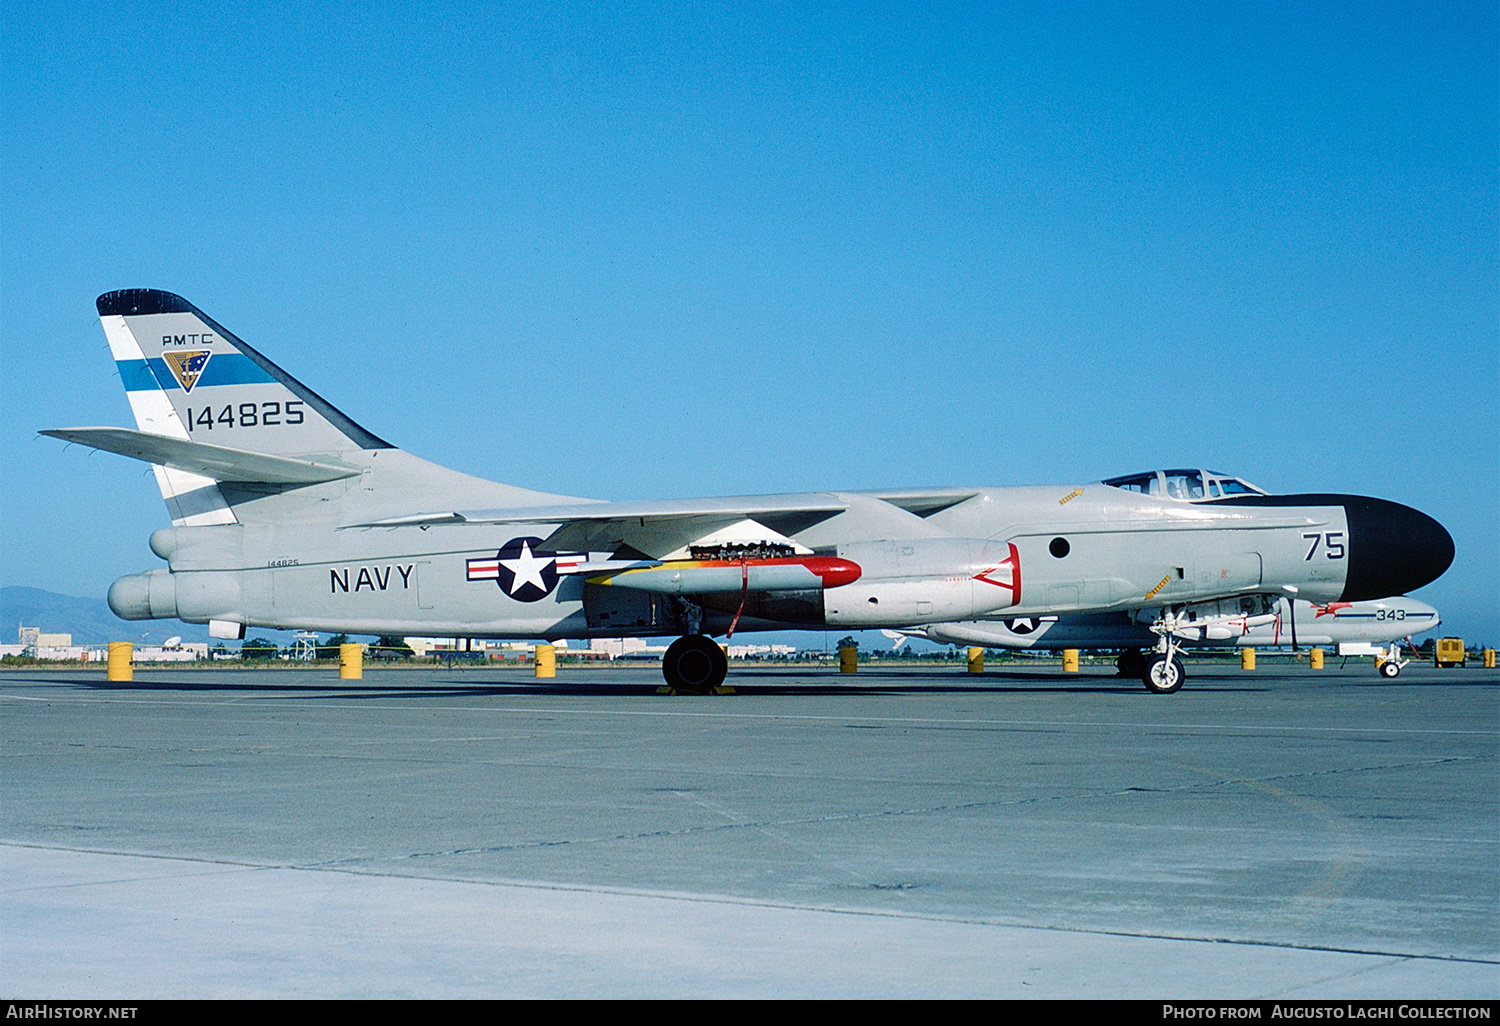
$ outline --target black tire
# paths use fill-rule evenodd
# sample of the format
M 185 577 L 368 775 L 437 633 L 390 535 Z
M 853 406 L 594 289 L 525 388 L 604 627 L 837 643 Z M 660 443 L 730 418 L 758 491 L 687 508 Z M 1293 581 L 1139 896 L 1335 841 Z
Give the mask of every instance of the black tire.
M 1154 653 L 1146 659 L 1145 668 L 1142 674 L 1142 680 L 1148 690 L 1155 694 L 1170 694 L 1180 689 L 1185 679 L 1185 669 L 1181 661 L 1174 655 L 1169 658 L 1166 654 Z
M 667 685 L 677 691 L 694 694 L 707 694 L 722 682 L 727 672 L 727 658 L 717 644 L 710 638 L 700 635 L 691 635 L 679 639 L 671 645 L 663 658 L 662 669 Z
M 1380 674 L 1387 679 L 1394 679 L 1400 674 L 1400 665 L 1392 661 L 1387 661 L 1380 664 L 1378 668 Z
M 1146 665 L 1144 654 L 1138 649 L 1125 649 L 1116 660 L 1116 665 L 1120 675 L 1128 677 L 1140 677 L 1144 674 Z

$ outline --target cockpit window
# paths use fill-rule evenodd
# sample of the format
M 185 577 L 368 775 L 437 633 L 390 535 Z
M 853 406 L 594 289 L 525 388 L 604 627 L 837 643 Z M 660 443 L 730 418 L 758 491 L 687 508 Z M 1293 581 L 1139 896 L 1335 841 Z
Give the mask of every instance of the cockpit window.
M 1194 500 L 1204 498 L 1203 478 L 1200 472 L 1195 470 L 1170 470 L 1164 472 L 1166 487 L 1166 494 L 1171 498 L 1185 500 Z
M 1136 493 L 1155 495 L 1160 493 L 1159 481 L 1156 472 L 1109 479 L 1102 483 Z
M 1269 494 L 1264 490 L 1242 479 L 1236 478 L 1217 471 L 1206 471 L 1205 475 L 1210 480 L 1210 498 L 1219 498 L 1221 492 L 1224 497 L 1235 495 Z M 1212 488 L 1216 484 L 1218 488 Z
M 1105 480 L 1104 484 L 1145 495 L 1163 496 L 1181 501 L 1205 501 L 1236 495 L 1269 494 L 1249 483 L 1217 472 L 1192 469 L 1175 469 L 1124 476 Z

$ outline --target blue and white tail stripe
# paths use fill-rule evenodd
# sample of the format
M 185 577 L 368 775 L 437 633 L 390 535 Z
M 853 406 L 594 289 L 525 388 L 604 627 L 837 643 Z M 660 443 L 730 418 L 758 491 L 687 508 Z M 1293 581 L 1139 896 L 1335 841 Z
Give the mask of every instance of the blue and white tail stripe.
M 191 391 L 193 387 L 212 387 L 247 384 L 274 384 L 276 379 L 247 357 L 239 354 L 220 353 L 212 356 L 205 364 L 202 374 L 188 387 L 178 380 L 163 358 L 116 361 L 121 380 L 127 392 L 155 389 Z

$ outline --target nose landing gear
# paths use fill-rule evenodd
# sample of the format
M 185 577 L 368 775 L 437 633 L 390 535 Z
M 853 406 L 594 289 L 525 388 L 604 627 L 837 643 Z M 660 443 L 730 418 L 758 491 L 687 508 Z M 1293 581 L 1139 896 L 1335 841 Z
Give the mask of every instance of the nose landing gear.
M 1170 609 L 1163 609 L 1160 617 L 1150 625 L 1150 630 L 1158 636 L 1158 641 L 1153 652 L 1147 655 L 1141 677 L 1147 690 L 1155 694 L 1170 694 L 1180 690 L 1185 679 L 1185 668 L 1179 655 L 1181 646 L 1174 633 L 1181 625 L 1181 618 Z
M 1143 682 L 1148 690 L 1155 694 L 1170 694 L 1180 689 L 1185 679 L 1185 667 L 1174 651 L 1153 653 L 1146 661 L 1146 667 L 1142 675 Z

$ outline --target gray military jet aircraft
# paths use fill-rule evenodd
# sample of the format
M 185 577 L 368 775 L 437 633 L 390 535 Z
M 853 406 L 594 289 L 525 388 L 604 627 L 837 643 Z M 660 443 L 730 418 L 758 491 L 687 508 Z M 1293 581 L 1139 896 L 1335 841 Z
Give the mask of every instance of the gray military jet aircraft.
M 1375 655 L 1378 672 L 1389 679 L 1398 676 L 1406 661 L 1400 660 L 1398 642 L 1436 628 L 1441 621 L 1436 608 L 1405 595 L 1370 601 L 1316 603 L 1260 594 L 1191 604 L 1172 635 L 1185 647 L 1336 646 L 1340 655 Z M 1153 611 L 1137 611 L 1015 617 L 921 626 L 885 633 L 899 640 L 909 634 L 937 642 L 1023 650 L 1124 649 L 1116 665 L 1124 675 L 1139 676 L 1146 662 L 1142 650 L 1157 643 L 1150 627 Z
M 1174 692 L 1184 680 L 1176 630 L 1205 604 L 1248 596 L 1294 595 L 1314 602 L 1355 601 L 1414 590 L 1439 576 L 1454 558 L 1453 540 L 1437 521 L 1409 507 L 1374 498 L 1328 494 L 1272 496 L 1227 475 L 1174 470 L 1073 486 L 946 488 L 793 494 L 639 502 L 607 502 L 542 493 L 471 477 L 420 459 L 375 436 L 182 298 L 157 290 L 123 290 L 101 295 L 96 306 L 136 420 L 136 430 L 86 426 L 43 433 L 152 463 L 174 526 L 153 532 L 149 547 L 169 565 L 118 579 L 108 592 L 111 608 L 124 619 L 171 618 L 208 624 L 213 637 L 243 637 L 247 626 L 366 634 L 567 639 L 625 635 L 678 636 L 662 662 L 669 686 L 707 692 L 723 681 L 728 663 L 712 635 L 755 630 L 880 628 L 1081 612 L 1128 611 L 1159 639 L 1141 674 L 1153 692 Z

